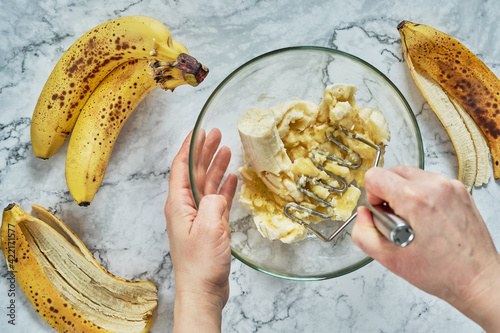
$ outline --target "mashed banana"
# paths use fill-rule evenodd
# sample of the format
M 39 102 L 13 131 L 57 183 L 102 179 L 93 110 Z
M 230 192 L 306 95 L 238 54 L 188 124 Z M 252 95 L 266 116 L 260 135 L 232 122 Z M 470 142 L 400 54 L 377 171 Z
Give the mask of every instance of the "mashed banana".
M 383 148 L 388 144 L 390 137 L 388 124 L 380 111 L 369 108 L 357 108 L 354 96 L 357 87 L 347 84 L 334 84 L 326 88 L 323 93 L 323 99 L 320 105 L 307 101 L 298 100 L 286 102 L 267 109 L 259 108 L 249 109 L 238 121 L 238 127 L 247 163 L 238 169 L 243 181 L 239 197 L 240 204 L 252 210 L 254 222 L 259 232 L 268 239 L 291 243 L 304 239 L 307 230 L 300 224 L 287 217 L 284 212 L 284 206 L 290 202 L 295 202 L 303 206 L 331 216 L 333 220 L 345 220 L 350 217 L 357 204 L 361 192 L 358 187 L 364 186 L 364 176 L 367 170 L 373 166 L 377 150 L 341 133 L 340 128 L 350 131 Z M 322 186 L 304 182 L 305 176 L 337 188 L 343 187 L 341 183 L 316 166 L 311 158 L 314 151 L 314 157 L 325 169 L 345 179 L 349 185 L 346 191 L 341 194 L 333 193 Z M 359 155 L 363 161 L 359 169 L 351 169 L 336 162 L 328 160 L 325 155 L 334 155 L 348 161 L 357 162 L 354 154 L 345 152 L 328 139 L 333 136 Z M 296 209 L 293 214 L 308 223 L 318 223 L 321 219 Z M 300 185 L 322 199 L 332 204 L 332 208 L 325 206 L 299 190 Z

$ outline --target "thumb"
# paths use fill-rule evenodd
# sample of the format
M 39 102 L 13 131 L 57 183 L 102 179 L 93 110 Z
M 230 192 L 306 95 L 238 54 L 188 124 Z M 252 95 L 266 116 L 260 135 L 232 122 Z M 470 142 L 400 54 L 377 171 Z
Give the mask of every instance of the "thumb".
M 202 197 L 199 204 L 198 210 L 198 214 L 196 218 L 196 222 L 194 227 L 200 228 L 206 232 L 212 230 L 222 228 L 225 232 L 230 233 L 228 223 L 226 218 L 225 220 L 225 214 L 227 207 L 227 202 L 224 196 L 215 194 L 210 194 Z
M 352 232 L 352 239 L 353 243 L 369 256 L 376 260 L 384 256 L 384 253 L 393 252 L 394 250 L 394 245 L 387 240 L 376 228 L 373 222 L 371 212 L 366 207 L 360 206 L 358 209 L 355 223 Z

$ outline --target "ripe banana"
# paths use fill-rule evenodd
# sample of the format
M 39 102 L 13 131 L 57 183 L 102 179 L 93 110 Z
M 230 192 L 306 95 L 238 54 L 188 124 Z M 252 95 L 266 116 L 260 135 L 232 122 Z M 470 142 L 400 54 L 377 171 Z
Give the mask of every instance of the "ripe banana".
M 239 198 L 242 205 L 253 211 L 253 221 L 261 235 L 271 240 L 278 239 L 285 243 L 290 243 L 305 238 L 306 230 L 303 226 L 288 219 L 284 214 L 282 208 L 273 203 L 277 200 L 302 201 L 303 194 L 299 191 L 291 171 L 292 163 L 286 151 L 277 127 L 281 119 L 275 119 L 275 115 L 270 109 L 258 108 L 250 108 L 238 120 L 238 129 L 247 165 L 238 169 L 244 180 Z M 285 115 L 284 111 L 281 116 Z
M 58 332 L 147 332 L 152 325 L 153 311 L 157 305 L 157 288 L 153 283 L 146 281 L 133 282 L 117 277 L 110 273 L 98 263 L 78 237 L 61 221 L 54 215 L 42 207 L 33 204 L 32 209 L 39 215 L 40 220 L 24 211 L 16 204 L 12 204 L 4 209 L 1 230 L 1 246 L 9 267 L 9 271 L 13 272 L 19 285 L 40 316 Z
M 284 148 L 284 145 L 279 136 L 276 122 L 273 115 L 269 109 L 260 108 L 256 109 L 250 109 L 241 116 L 238 120 L 238 129 L 242 143 L 245 148 L 246 157 L 250 160 L 255 172 L 259 174 L 266 173 L 271 173 L 277 175 L 284 171 L 286 172 L 291 166 L 291 162 Z
M 431 27 L 404 21 L 397 26 L 402 39 L 403 50 L 412 75 L 420 89 L 432 108 L 443 124 L 453 142 L 459 161 L 459 179 L 463 181 L 466 186 L 470 188 L 474 185 L 479 186 L 488 182 L 490 173 L 489 153 L 491 153 L 494 175 L 496 179 L 500 178 L 500 123 L 500 81 L 475 55 L 456 39 Z M 471 134 L 466 135 L 466 131 Z
M 291 125 L 299 130 L 305 128 L 317 117 L 318 106 L 312 102 L 304 101 L 293 101 L 280 104 L 269 109 L 261 108 L 252 108 L 246 111 L 238 120 L 238 128 L 240 137 L 244 150 L 246 158 L 253 169 L 272 192 L 291 201 L 299 201 L 303 200 L 303 194 L 297 189 L 296 182 L 291 172 L 292 162 L 286 151 L 281 137 L 289 133 Z
M 71 135 L 67 152 L 65 173 L 67 185 L 75 201 L 82 206 L 89 205 L 100 186 L 102 182 L 114 144 L 125 122 L 137 106 L 156 86 L 155 81 L 150 77 L 147 60 L 133 60 L 116 68 L 107 76 L 95 90 L 83 108 Z M 179 77 L 180 72 L 172 74 Z
M 201 82 L 207 74 L 208 70 L 187 53 L 185 47 L 181 47 L 173 41 L 169 31 L 162 23 L 152 18 L 144 16 L 128 16 L 106 22 L 92 29 L 82 36 L 63 54 L 50 75 L 40 95 L 33 114 L 31 128 L 31 138 L 34 154 L 38 157 L 47 159 L 52 156 L 65 141 L 73 128 L 81 110 L 94 90 L 108 74 L 121 65 L 131 60 L 146 59 L 151 61 L 156 81 L 161 84 L 162 88 L 172 90 L 178 85 L 187 83 L 194 86 Z M 182 81 L 177 76 L 175 80 L 169 81 L 170 67 L 182 72 Z
M 325 88 L 323 92 L 323 100 L 320 105 L 308 101 L 296 100 L 279 104 L 270 108 L 250 108 L 238 120 L 238 129 L 246 161 L 245 165 L 238 169 L 243 181 L 239 195 L 239 200 L 242 205 L 252 211 L 253 220 L 260 234 L 271 240 L 278 239 L 286 244 L 304 239 L 307 229 L 301 224 L 297 223 L 286 215 L 284 210 L 287 203 L 294 202 L 301 206 L 322 213 L 323 217 L 314 216 L 305 210 L 296 210 L 293 215 L 309 223 L 319 223 L 326 215 L 335 220 L 345 220 L 350 217 L 357 204 L 361 191 L 350 183 L 356 180 L 357 186 L 363 186 L 364 172 L 373 165 L 376 153 L 375 149 L 352 138 L 335 133 L 335 128 L 339 127 L 348 128 L 384 149 L 390 138 L 389 127 L 381 112 L 370 108 L 357 108 L 354 96 L 357 87 L 347 84 L 335 84 Z M 345 166 L 329 159 L 327 155 L 333 155 L 348 160 L 352 154 L 357 162 L 361 156 L 362 164 L 358 169 L 352 170 Z M 353 150 L 346 154 L 340 147 L 329 140 L 330 133 Z M 334 193 L 331 188 L 342 188 L 343 181 L 335 176 L 343 178 L 346 191 L 342 193 Z

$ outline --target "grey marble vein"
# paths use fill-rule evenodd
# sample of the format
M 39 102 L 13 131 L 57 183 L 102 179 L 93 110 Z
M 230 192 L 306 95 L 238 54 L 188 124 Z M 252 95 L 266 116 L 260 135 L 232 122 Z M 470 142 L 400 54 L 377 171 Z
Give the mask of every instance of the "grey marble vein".
M 425 169 L 456 178 L 458 167 L 455 152 L 446 132 L 414 83 L 403 56 L 397 24 L 405 20 L 431 25 L 456 37 L 478 55 L 495 74 L 500 75 L 500 43 L 498 39 L 500 6 L 493 0 L 450 0 L 445 2 L 422 0 L 409 2 L 393 0 L 311 1 L 288 0 L 142 1 L 55 0 L 49 1 L 3 0 L 0 6 L 0 207 L 15 202 L 28 211 L 33 202 L 51 209 L 81 238 L 99 262 L 114 274 L 127 279 L 147 279 L 158 285 L 159 301 L 152 332 L 170 332 L 173 324 L 174 276 L 162 207 L 167 197 L 171 163 L 208 97 L 221 81 L 241 64 L 263 53 L 288 46 L 309 45 L 328 47 L 350 53 L 372 64 L 393 81 L 408 101 L 418 121 L 424 142 Z M 210 73 L 199 87 L 180 87 L 173 93 L 156 90 L 147 97 L 130 117 L 117 140 L 102 187 L 89 207 L 80 207 L 75 204 L 66 186 L 64 172 L 67 143 L 50 159 L 45 161 L 35 158 L 31 149 L 29 124 L 39 94 L 56 61 L 78 37 L 96 25 L 115 17 L 136 14 L 153 16 L 166 24 L 175 39 L 186 45 L 192 55 L 209 67 Z M 395 332 L 482 332 L 481 328 L 446 303 L 413 287 L 375 262 L 345 276 L 325 281 L 301 282 L 278 279 L 256 271 L 233 258 L 230 279 L 231 295 L 223 313 L 223 332 Z M 18 287 L 16 297 L 16 326 L 11 326 L 5 318 L 8 287 L 6 265 L 2 262 L 0 269 L 0 332 L 51 332 L 50 328 L 36 312 Z M 497 203 L 500 192 L 498 181 L 492 180 L 486 187 L 473 190 L 473 195 L 498 247 L 500 247 L 499 207 Z

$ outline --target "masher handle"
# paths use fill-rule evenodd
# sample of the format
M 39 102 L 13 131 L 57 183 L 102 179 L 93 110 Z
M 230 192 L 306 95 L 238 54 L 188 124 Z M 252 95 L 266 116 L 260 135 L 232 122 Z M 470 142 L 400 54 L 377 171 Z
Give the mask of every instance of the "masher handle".
M 373 206 L 369 203 L 367 201 L 365 205 L 372 213 L 373 221 L 378 231 L 394 244 L 401 247 L 404 247 L 411 243 L 415 236 L 412 228 L 405 220 L 395 214 L 389 206 L 385 204 Z

